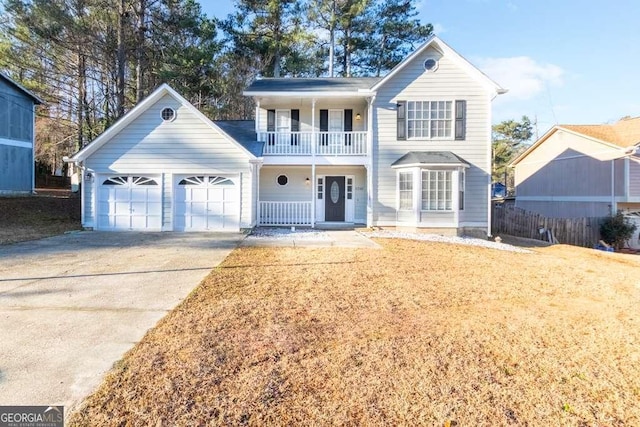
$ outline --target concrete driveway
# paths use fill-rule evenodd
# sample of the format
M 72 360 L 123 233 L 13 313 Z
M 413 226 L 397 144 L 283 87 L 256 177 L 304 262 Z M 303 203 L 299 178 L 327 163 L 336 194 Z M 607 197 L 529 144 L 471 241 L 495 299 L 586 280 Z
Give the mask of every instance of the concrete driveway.
M 51 238 L 0 247 L 0 405 L 43 405 L 62 404 L 67 412 L 99 384 L 105 373 L 151 328 L 194 289 L 214 266 L 219 264 L 243 238 L 242 234 L 182 233 L 120 233 L 80 232 Z

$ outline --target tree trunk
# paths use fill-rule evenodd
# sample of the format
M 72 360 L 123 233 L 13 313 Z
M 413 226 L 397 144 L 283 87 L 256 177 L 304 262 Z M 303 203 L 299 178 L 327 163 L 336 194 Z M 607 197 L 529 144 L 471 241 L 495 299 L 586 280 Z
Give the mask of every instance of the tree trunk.
M 85 108 L 83 104 L 86 99 L 86 70 L 85 57 L 81 52 L 82 46 L 78 45 L 77 62 L 77 78 L 78 90 L 77 119 L 77 147 L 78 151 L 84 147 L 84 132 L 83 132 Z
M 136 103 L 140 103 L 144 96 L 143 83 L 143 67 L 144 55 L 145 33 L 145 24 L 146 0 L 139 0 L 138 20 L 136 54 Z
M 125 62 L 126 60 L 124 27 L 125 25 L 125 0 L 120 0 L 119 5 L 118 35 L 117 36 L 117 77 L 116 81 L 117 87 L 117 95 L 116 112 L 118 118 L 124 115 L 125 104 Z

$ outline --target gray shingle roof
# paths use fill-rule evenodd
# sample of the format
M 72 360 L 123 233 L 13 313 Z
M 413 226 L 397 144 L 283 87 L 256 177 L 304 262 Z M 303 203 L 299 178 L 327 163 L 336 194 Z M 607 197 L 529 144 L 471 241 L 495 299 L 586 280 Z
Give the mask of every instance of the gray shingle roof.
M 436 164 L 441 165 L 464 165 L 469 166 L 469 163 L 460 157 L 449 151 L 413 151 L 406 154 L 391 164 L 392 167 L 421 164 L 430 165 Z
M 265 78 L 254 81 L 249 87 L 245 89 L 245 92 L 281 92 L 285 91 L 292 92 L 300 92 L 317 91 L 321 92 L 336 91 L 356 91 L 360 89 L 369 89 L 382 78 L 374 77 L 327 78 L 326 78 Z
M 216 120 L 213 122 L 232 138 L 257 157 L 261 157 L 262 155 L 264 142 L 256 142 L 255 122 L 252 120 Z

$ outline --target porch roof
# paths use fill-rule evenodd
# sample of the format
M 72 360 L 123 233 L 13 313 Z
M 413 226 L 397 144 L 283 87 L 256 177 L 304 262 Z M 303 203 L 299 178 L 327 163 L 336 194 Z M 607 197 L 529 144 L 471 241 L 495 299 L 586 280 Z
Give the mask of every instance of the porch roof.
M 449 151 L 411 151 L 404 155 L 393 163 L 390 165 L 394 168 L 403 167 L 428 165 L 431 166 L 455 166 L 470 167 L 469 163 L 455 154 Z
M 355 77 L 341 78 L 337 77 L 331 78 L 327 77 L 325 78 L 265 78 L 256 80 L 244 91 L 244 95 L 249 96 L 258 96 L 262 95 L 277 96 L 285 96 L 314 94 L 319 96 L 326 95 L 344 94 L 351 95 L 365 95 L 371 93 L 370 88 L 382 79 L 375 77 Z
M 215 120 L 214 123 L 228 135 L 250 152 L 257 157 L 262 157 L 264 142 L 260 142 L 256 141 L 255 122 L 254 120 Z

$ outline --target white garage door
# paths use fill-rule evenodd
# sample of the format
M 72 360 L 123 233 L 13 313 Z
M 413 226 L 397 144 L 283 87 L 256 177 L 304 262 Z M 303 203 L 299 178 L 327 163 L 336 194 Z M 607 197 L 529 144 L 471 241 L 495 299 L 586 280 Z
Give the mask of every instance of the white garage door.
M 240 195 L 239 186 L 231 178 L 222 176 L 189 176 L 178 179 L 175 191 L 175 230 L 180 231 L 238 231 L 240 226 Z
M 102 230 L 160 230 L 162 221 L 161 187 L 159 178 L 143 176 L 113 176 L 99 179 L 98 200 L 98 220 L 97 229 Z

